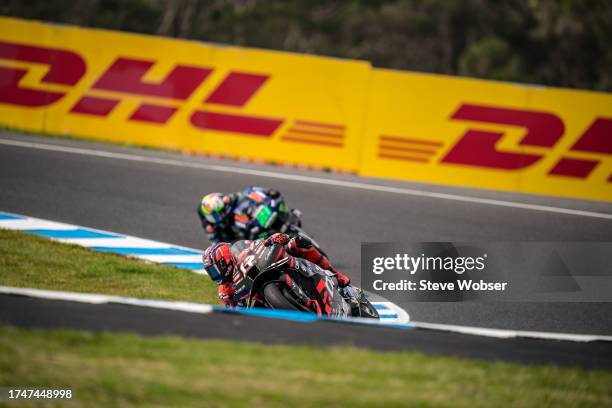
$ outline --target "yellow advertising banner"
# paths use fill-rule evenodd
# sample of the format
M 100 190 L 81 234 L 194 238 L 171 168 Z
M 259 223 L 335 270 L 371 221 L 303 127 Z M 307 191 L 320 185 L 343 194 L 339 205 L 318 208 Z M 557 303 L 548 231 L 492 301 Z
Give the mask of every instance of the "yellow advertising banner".
M 24 129 L 145 145 L 268 160 L 274 162 L 302 164 L 356 171 L 359 159 L 367 85 L 371 71 L 368 62 L 340 60 L 279 52 L 210 45 L 196 42 L 73 27 L 66 27 L 0 17 L 0 73 L 2 77 L 2 94 L 0 98 L 0 118 L 4 124 Z
M 612 201 L 612 94 L 607 94 L 377 69 L 365 62 L 216 45 L 158 37 L 56 25 L 0 17 L 0 124 L 27 130 L 243 158 L 352 171 L 362 175 L 470 187 Z
M 373 70 L 360 172 L 369 176 L 405 179 L 432 183 L 612 201 L 612 95 L 607 94 L 527 86 L 505 83 L 385 70 Z

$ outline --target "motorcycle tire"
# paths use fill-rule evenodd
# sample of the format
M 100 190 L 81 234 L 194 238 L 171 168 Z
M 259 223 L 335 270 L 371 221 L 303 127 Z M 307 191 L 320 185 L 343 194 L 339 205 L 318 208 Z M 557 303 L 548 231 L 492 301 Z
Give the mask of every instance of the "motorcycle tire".
M 282 292 L 277 285 L 278 284 L 273 282 L 266 285 L 263 289 L 263 295 L 267 304 L 273 309 L 293 310 L 300 311 L 304 311 L 297 305 L 290 301 Z

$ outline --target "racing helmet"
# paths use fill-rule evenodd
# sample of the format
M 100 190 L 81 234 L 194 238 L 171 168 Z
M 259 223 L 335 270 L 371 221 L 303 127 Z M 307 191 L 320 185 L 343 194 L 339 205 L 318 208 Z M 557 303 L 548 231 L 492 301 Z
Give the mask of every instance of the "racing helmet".
M 220 193 L 209 193 L 202 198 L 200 206 L 200 210 L 208 222 L 212 224 L 219 224 L 231 213 L 230 198 Z
M 203 264 L 204 268 L 211 279 L 218 284 L 222 284 L 230 280 L 236 263 L 235 258 L 231 250 L 230 244 L 226 243 L 218 243 L 212 245 L 205 250 L 203 254 Z

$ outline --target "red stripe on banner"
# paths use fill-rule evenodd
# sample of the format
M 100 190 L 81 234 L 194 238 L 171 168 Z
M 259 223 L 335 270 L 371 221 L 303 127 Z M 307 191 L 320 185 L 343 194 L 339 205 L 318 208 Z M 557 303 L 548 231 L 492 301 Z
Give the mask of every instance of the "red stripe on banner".
M 264 83 L 268 80 L 269 76 L 235 72 L 230 72 L 222 82 L 206 100 L 205 103 L 217 104 L 241 107 L 247 103 Z
M 92 88 L 149 96 L 186 100 L 213 70 L 209 68 L 180 65 L 176 65 L 161 82 L 153 82 L 142 80 L 156 61 L 148 60 L 141 60 L 126 58 L 118 58 L 104 74 L 98 79 Z
M 381 144 L 380 146 L 379 144 L 379 150 L 388 150 L 401 151 L 417 153 L 434 155 L 437 151 L 433 150 L 417 149 L 413 148 L 399 147 Z
M 523 145 L 546 147 L 552 147 L 562 136 L 565 129 L 564 123 L 557 115 L 546 112 L 505 108 L 468 104 L 463 104 L 458 109 L 451 117 L 452 119 L 525 127 L 528 131 L 519 143 Z
M 311 135 L 321 136 L 335 138 L 343 138 L 344 136 L 343 134 L 331 133 L 317 131 L 307 130 L 299 128 L 291 127 L 293 128 L 288 128 L 287 131 L 293 133 Z
M 551 170 L 548 174 L 554 175 L 558 175 L 579 178 L 586 178 L 592 171 L 597 165 L 600 161 L 577 159 L 565 158 L 561 158 Z
M 22 69 L 0 67 L 0 103 L 12 104 L 31 107 L 39 107 L 46 106 L 55 102 L 62 98 L 66 94 L 57 92 L 34 90 L 35 89 L 20 88 L 19 84 L 21 80 L 26 74 L 28 70 Z
M 218 113 L 207 111 L 196 111 L 191 117 L 191 123 L 196 127 L 205 130 L 212 130 L 226 132 L 250 134 L 251 135 L 269 137 L 274 133 L 283 122 L 282 119 L 267 118 L 241 115 L 227 114 Z
M 130 117 L 129 120 L 134 121 L 138 121 L 154 123 L 159 124 L 165 124 L 172 116 L 177 110 L 177 108 L 146 104 L 141 104 L 138 108 Z
M 319 127 L 344 130 L 345 126 L 344 125 L 334 124 L 325 123 L 309 121 L 301 120 L 297 120 L 293 123 L 296 125 L 299 125 L 315 127 Z
M 108 115 L 120 101 L 115 99 L 101 98 L 99 97 L 83 96 L 73 107 L 70 112 L 77 113 L 86 114 L 104 117 Z
M 378 157 L 383 158 L 399 160 L 412 161 L 426 163 L 430 162 L 429 161 L 428 159 L 417 157 L 404 156 L 388 154 L 383 154 L 379 153 Z
M 380 138 L 381 141 L 387 141 L 404 143 L 413 144 L 418 144 L 437 147 L 442 147 L 444 143 L 437 141 L 432 141 L 400 137 L 388 135 L 381 135 Z
M 338 143 L 309 139 L 294 137 L 286 135 L 281 138 L 281 140 L 293 142 L 297 142 L 310 144 L 314 144 L 327 146 L 338 147 L 342 147 L 343 145 L 342 143 Z
M 597 118 L 580 139 L 576 142 L 572 148 L 572 150 L 577 150 L 597 153 L 612 154 L 612 119 L 602 118 Z
M 463 136 L 446 155 L 441 162 L 507 170 L 518 170 L 532 165 L 542 158 L 542 154 L 520 153 L 497 150 L 496 145 L 504 136 L 503 132 L 482 131 L 478 130 L 468 129 Z
M 0 58 L 8 60 L 22 61 L 49 65 L 49 69 L 40 82 L 67 85 L 75 85 L 82 77 L 86 71 L 86 64 L 82 57 L 74 52 L 68 50 L 34 46 L 21 44 L 10 42 L 0 41 Z M 7 70 L 21 71 L 21 69 L 4 68 Z

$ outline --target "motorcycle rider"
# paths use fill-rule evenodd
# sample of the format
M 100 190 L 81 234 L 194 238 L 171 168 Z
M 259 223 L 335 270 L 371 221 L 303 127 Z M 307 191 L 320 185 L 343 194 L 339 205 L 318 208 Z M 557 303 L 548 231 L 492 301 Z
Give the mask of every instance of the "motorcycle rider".
M 225 242 L 232 242 L 239 239 L 253 239 L 265 237 L 267 233 L 257 218 L 254 209 L 269 198 L 275 200 L 278 213 L 271 215 L 282 223 L 286 218 L 286 206 L 280 193 L 275 190 L 252 186 L 241 192 L 226 194 L 215 192 L 205 195 L 199 203 L 197 213 L 208 238 L 212 243 Z M 243 210 L 235 215 L 234 210 L 239 207 Z
M 203 252 L 203 260 L 204 268 L 212 280 L 219 285 L 218 294 L 221 301 L 226 307 L 245 306 L 249 295 L 249 288 L 245 281 L 242 273 L 238 267 L 249 250 L 245 249 L 237 257 L 232 254 L 230 243 L 214 243 Z M 305 259 L 333 273 L 338 282 L 340 288 L 347 287 L 350 283 L 350 279 L 332 266 L 328 258 L 318 251 L 307 238 L 301 236 L 291 237 L 283 233 L 275 233 L 264 241 L 265 246 L 276 244 L 282 245 L 289 256 Z

